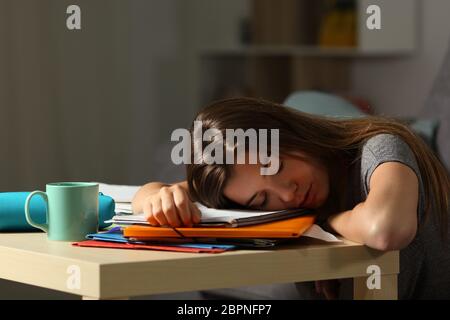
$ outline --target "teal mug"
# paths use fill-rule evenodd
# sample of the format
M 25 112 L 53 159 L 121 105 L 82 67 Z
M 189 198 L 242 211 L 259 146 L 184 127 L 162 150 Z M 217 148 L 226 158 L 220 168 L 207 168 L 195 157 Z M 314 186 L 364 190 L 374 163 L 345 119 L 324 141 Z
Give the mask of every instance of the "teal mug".
M 98 232 L 99 221 L 98 216 L 99 205 L 98 201 L 99 187 L 98 183 L 78 182 L 62 182 L 60 183 L 50 183 L 46 185 L 46 192 L 36 191 L 30 193 L 25 202 L 25 215 L 26 219 L 29 224 L 46 232 L 49 240 L 66 241 L 79 241 L 84 240 L 87 234 Z M 29 210 L 29 205 L 32 197 L 36 195 L 41 196 L 45 201 L 47 206 L 46 217 L 46 223 L 41 224 L 33 222 Z

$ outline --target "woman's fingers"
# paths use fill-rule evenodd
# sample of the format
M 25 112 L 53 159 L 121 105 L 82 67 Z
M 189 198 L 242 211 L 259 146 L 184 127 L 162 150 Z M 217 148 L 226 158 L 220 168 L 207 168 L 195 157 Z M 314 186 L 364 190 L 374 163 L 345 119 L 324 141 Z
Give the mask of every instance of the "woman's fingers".
M 167 225 L 168 225 L 168 222 L 165 216 L 164 212 L 162 208 L 161 198 L 155 198 L 152 202 L 152 214 L 155 219 L 160 226 Z
M 193 222 L 191 209 L 189 205 L 190 200 L 189 199 L 185 192 L 181 187 L 178 186 L 174 188 L 173 193 L 173 197 L 177 212 L 180 219 L 184 226 L 192 226 Z
M 179 227 L 181 226 L 181 222 L 178 216 L 177 210 L 174 201 L 173 195 L 171 191 L 167 187 L 163 187 L 160 191 L 161 197 L 161 204 L 162 210 L 167 221 L 169 226 L 175 227 Z
M 143 210 L 145 219 L 153 226 L 158 226 L 159 224 L 157 220 L 155 218 L 153 212 L 154 211 L 152 203 L 152 197 L 151 199 L 150 197 L 146 199 L 143 206 Z
M 157 226 L 165 226 L 169 225 L 173 227 L 179 227 L 183 225 L 187 226 L 191 226 L 200 222 L 201 215 L 200 211 L 194 203 L 190 199 L 186 191 L 178 185 L 173 185 L 175 186 L 161 188 L 159 192 L 147 198 L 144 204 L 144 212 L 146 220 L 152 225 Z
M 150 224 L 152 226 L 158 226 L 159 224 L 155 217 L 154 218 L 152 206 L 151 202 L 149 202 L 149 209 L 147 210 L 144 209 L 144 215 L 146 219 Z
M 192 220 L 194 224 L 197 224 L 201 222 L 201 213 L 197 206 L 193 202 L 189 201 L 189 208 L 190 206 Z

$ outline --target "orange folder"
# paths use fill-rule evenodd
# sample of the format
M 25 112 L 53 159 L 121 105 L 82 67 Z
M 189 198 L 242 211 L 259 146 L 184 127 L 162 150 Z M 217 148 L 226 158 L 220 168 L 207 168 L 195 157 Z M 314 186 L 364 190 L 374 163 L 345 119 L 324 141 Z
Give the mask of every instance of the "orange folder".
M 296 238 L 302 235 L 308 228 L 312 226 L 315 220 L 315 215 L 309 215 L 262 224 L 244 227 L 229 228 L 203 227 L 194 227 L 190 228 L 184 227 L 176 228 L 177 232 L 173 228 L 163 227 L 138 226 L 137 225 L 124 228 L 123 233 L 125 237 L 141 240 L 150 240 L 154 238 L 169 237 L 179 237 L 181 236 L 195 238 L 203 237 L 214 238 Z

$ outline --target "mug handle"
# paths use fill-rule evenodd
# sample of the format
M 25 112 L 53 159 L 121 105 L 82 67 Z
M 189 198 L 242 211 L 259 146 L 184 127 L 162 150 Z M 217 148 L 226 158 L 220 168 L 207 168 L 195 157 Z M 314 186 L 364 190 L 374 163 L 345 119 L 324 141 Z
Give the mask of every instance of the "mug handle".
M 43 231 L 48 233 L 48 217 L 49 219 L 48 210 L 48 198 L 46 193 L 41 191 L 33 191 L 33 192 L 29 194 L 26 200 L 25 205 L 25 216 L 27 221 L 30 225 L 40 229 Z M 38 195 L 40 196 L 45 200 L 46 204 L 46 223 L 42 224 L 36 223 L 31 219 L 31 216 L 29 212 L 29 204 L 33 196 L 36 196 L 34 195 Z

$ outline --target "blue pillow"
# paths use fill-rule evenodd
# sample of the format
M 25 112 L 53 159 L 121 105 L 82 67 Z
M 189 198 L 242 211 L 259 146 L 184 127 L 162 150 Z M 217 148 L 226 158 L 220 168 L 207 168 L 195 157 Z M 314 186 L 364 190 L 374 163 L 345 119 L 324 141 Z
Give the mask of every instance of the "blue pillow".
M 335 95 L 316 91 L 300 91 L 292 93 L 285 101 L 284 105 L 303 112 L 322 116 L 326 116 L 342 118 L 354 118 L 368 116 L 366 114 L 351 103 L 346 100 Z M 439 121 L 435 119 L 416 118 L 408 123 L 411 129 L 424 139 L 425 142 L 434 150 L 436 150 L 436 135 L 439 125 Z
M 322 116 L 326 116 L 344 118 L 354 118 L 368 116 L 366 114 L 351 103 L 346 100 L 335 95 L 322 92 L 312 91 L 297 91 L 288 96 L 284 103 L 284 105 L 303 112 Z
M 423 138 L 428 145 L 434 150 L 436 150 L 436 136 L 437 130 L 439 126 L 439 120 L 435 119 L 416 118 L 409 124 L 410 128 L 416 133 Z

